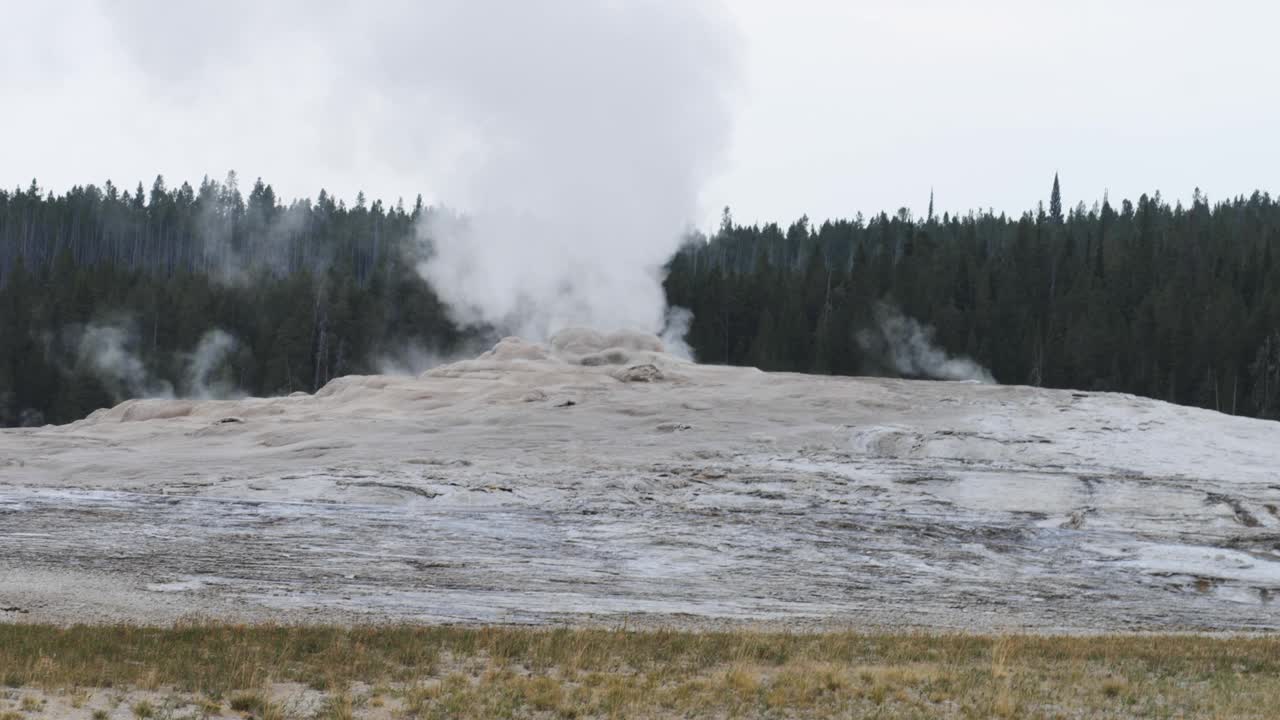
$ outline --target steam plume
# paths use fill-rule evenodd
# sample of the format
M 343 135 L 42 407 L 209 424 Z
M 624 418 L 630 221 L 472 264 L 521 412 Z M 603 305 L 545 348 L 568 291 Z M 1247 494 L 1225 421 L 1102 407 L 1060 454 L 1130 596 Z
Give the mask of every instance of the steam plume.
M 187 396 L 199 399 L 224 399 L 239 394 L 233 381 L 227 377 L 216 374 L 230 354 L 238 348 L 238 342 L 234 337 L 220 329 L 213 329 L 204 333 L 195 349 L 187 358 Z
M 875 323 L 874 328 L 861 330 L 856 337 L 863 352 L 877 359 L 899 375 L 942 380 L 965 380 L 986 383 L 996 383 L 989 371 L 967 357 L 952 356 L 936 345 L 933 338 L 934 330 L 905 315 L 897 308 L 880 302 L 873 311 Z
M 514 3 L 497 15 L 483 3 L 446 3 L 451 11 L 430 42 L 443 43 L 453 60 L 436 89 L 471 141 L 472 152 L 449 191 L 468 213 L 464 219 L 443 212 L 430 215 L 422 228 L 430 253 L 419 269 L 462 324 L 489 325 L 537 340 L 569 325 L 661 331 L 667 325 L 660 268 L 673 253 L 697 210 L 698 193 L 723 158 L 729 125 L 728 101 L 736 76 L 723 9 L 706 1 L 686 2 L 584 2 Z
M 248 171 L 264 165 L 284 184 L 348 182 L 353 177 L 393 179 L 400 188 L 432 190 L 436 200 L 465 211 L 465 221 L 441 212 L 427 213 L 421 231 L 427 247 L 420 269 L 459 322 L 542 338 L 568 324 L 661 331 L 665 315 L 660 269 L 698 213 L 699 191 L 719 168 L 728 146 L 731 97 L 737 92 L 736 33 L 722 0 L 548 0 L 498 3 L 485 0 L 333 0 L 261 2 L 224 0 L 197 14 L 186 4 L 147 0 L 85 0 L 85 35 L 108 45 L 116 76 L 165 115 L 151 118 L 146 139 L 155 145 L 154 127 L 185 127 L 171 151 Z M 296 169 L 298 154 L 324 158 L 325 177 Z M 242 115 L 253 118 L 240 132 L 225 132 Z M 193 146 L 187 139 L 192 134 L 209 140 Z M 110 33 L 92 26 L 106 19 Z
M 192 352 L 179 352 L 171 356 L 183 371 L 179 382 L 182 392 L 176 392 L 173 384 L 152 372 L 142 360 L 139 352 L 140 338 L 135 320 L 119 316 L 82 326 L 70 326 L 63 330 L 64 345 L 74 349 L 76 369 L 95 377 L 116 402 L 132 398 L 171 398 L 178 395 L 200 399 L 223 399 L 241 395 L 234 381 L 223 372 L 226 362 L 240 345 L 235 338 L 221 329 L 213 329 L 204 333 Z
M 91 323 L 83 327 L 74 327 L 65 331 L 76 349 L 77 367 L 97 378 L 115 401 L 136 397 L 173 397 L 173 388 L 168 382 L 154 379 L 136 352 L 137 334 L 131 323 L 121 321 L 113 323 Z

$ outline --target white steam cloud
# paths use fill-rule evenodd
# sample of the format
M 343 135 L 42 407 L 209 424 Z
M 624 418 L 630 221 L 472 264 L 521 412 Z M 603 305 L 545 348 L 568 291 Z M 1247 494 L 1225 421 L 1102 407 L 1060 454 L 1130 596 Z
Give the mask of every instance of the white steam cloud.
M 186 359 L 187 370 L 186 375 L 187 386 L 186 393 L 189 397 L 201 399 L 224 399 L 241 394 L 232 378 L 224 374 L 226 360 L 238 347 L 238 340 L 223 330 L 215 328 L 204 333 L 193 352 Z
M 873 311 L 875 326 L 871 329 L 864 329 L 857 334 L 857 341 L 862 350 L 903 376 L 957 381 L 962 380 L 992 384 L 996 381 L 989 371 L 967 357 L 950 355 L 934 343 L 934 329 L 906 316 L 898 308 L 879 302 Z
M 659 335 L 667 352 L 692 361 L 696 359 L 692 349 L 685 340 L 693 321 L 693 313 L 687 309 L 680 307 L 669 307 L 666 315 L 664 325 Z
M 73 328 L 67 331 L 70 337 L 75 337 L 77 368 L 96 377 L 116 401 L 134 397 L 173 397 L 173 388 L 169 383 L 154 378 L 136 352 L 138 335 L 131 326 L 123 322 L 103 324 L 91 323 L 81 328 Z
M 417 191 L 466 215 L 465 223 L 439 211 L 430 214 L 422 229 L 432 251 L 421 268 L 458 321 L 541 338 L 568 324 L 661 331 L 666 317 L 660 271 L 689 225 L 700 217 L 699 194 L 723 164 L 730 135 L 730 106 L 740 87 L 736 52 L 742 43 L 724 0 L 543 0 L 517 3 L 486 0 L 300 0 L 173 3 L 160 0 L 74 0 L 67 46 L 95 62 L 74 67 L 115 103 L 149 108 L 129 130 L 156 153 L 218 173 L 233 167 L 246 179 L 261 175 L 296 193 L 349 185 L 353 178 L 374 178 L 411 198 Z
M 445 197 L 465 210 L 464 219 L 448 213 L 431 213 L 422 228 L 430 253 L 419 269 L 462 324 L 486 325 L 539 340 L 567 326 L 663 331 L 681 347 L 681 334 L 669 332 L 688 318 L 668 323 L 660 272 L 696 215 L 699 192 L 721 163 L 730 131 L 729 102 L 736 80 L 731 27 L 721 7 L 709 2 L 602 1 L 511 3 L 497 13 L 488 3 L 450 2 L 426 42 L 444 49 L 447 70 L 433 74 L 432 89 L 471 148 Z
M 171 398 L 179 396 L 201 399 L 226 399 L 242 395 L 232 377 L 227 374 L 227 361 L 240 345 L 233 336 L 220 329 L 206 331 L 191 352 L 179 352 L 174 358 L 182 372 L 179 389 L 152 371 L 141 358 L 140 347 L 141 337 L 133 320 L 127 317 L 115 317 L 103 321 L 68 327 L 62 331 L 65 344 L 75 350 L 75 370 L 96 378 L 116 402 L 132 398 Z

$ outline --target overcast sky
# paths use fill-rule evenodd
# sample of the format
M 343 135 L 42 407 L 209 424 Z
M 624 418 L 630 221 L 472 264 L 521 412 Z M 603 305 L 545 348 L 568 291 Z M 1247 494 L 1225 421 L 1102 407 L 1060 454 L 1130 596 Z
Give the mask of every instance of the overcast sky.
M 1275 49 L 1280 3 L 1257 0 L 932 1 L 734 0 L 712 22 L 696 24 L 706 43 L 729 48 L 739 71 L 723 75 L 733 123 L 720 169 L 701 191 L 698 223 L 708 225 L 726 203 L 739 221 L 791 220 L 804 213 L 816 219 L 909 207 L 922 213 L 932 187 L 939 211 L 989 207 L 1017 212 L 1045 199 L 1055 170 L 1061 173 L 1066 201 L 1093 203 L 1108 188 L 1114 200 L 1160 189 L 1167 198 L 1186 198 L 1197 185 L 1216 200 L 1258 189 L 1280 191 L 1280 56 Z M 415 78 L 449 76 L 449 59 L 429 54 L 433 2 L 344 3 L 223 1 L 208 5 L 140 0 L 54 0 L 38 3 L 5 2 L 0 61 L 0 181 L 9 188 L 37 177 L 48 190 L 110 179 L 129 187 L 163 173 L 171 183 L 237 170 L 246 184 L 261 175 L 285 197 L 314 196 L 321 186 L 350 199 L 361 188 L 372 197 L 451 201 L 451 186 L 475 139 L 445 122 L 452 110 Z M 583 56 L 550 67 L 592 66 Z M 493 1 L 494 14 L 511 8 Z

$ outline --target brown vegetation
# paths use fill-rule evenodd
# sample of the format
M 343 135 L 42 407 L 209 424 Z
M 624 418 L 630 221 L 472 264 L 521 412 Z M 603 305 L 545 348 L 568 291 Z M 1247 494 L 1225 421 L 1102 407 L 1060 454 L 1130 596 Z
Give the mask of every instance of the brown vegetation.
M 1117 636 L 1068 637 L 834 633 L 708 632 L 422 627 L 247 626 L 188 624 L 176 627 L 0 625 L 0 717 L 98 717 L 118 708 L 135 717 L 380 718 L 863 717 L 897 718 L 1268 717 L 1280 703 L 1280 639 L 1259 637 Z

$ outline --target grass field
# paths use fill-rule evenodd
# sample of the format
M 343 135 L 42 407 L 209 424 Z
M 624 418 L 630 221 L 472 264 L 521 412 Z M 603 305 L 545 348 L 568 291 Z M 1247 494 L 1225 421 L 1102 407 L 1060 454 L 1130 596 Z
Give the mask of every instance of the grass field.
M 1070 718 L 1272 718 L 1280 715 L 1280 639 L 1189 636 L 1111 636 L 1077 637 L 827 633 L 708 632 L 422 627 L 239 626 L 195 623 L 173 627 L 0 625 L 0 720 L 219 717 L 290 718 L 665 718 L 669 717 Z

